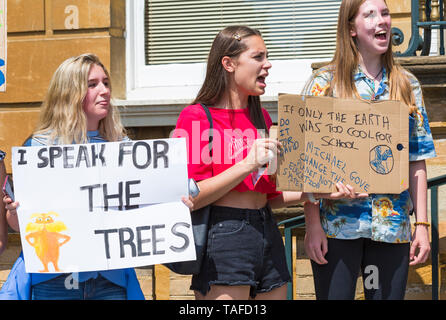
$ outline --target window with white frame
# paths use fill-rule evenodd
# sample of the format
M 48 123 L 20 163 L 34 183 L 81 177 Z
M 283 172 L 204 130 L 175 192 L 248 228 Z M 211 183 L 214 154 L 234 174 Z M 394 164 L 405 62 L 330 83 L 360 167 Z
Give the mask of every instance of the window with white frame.
M 260 30 L 265 41 L 273 67 L 267 80 L 267 90 L 264 99 L 274 99 L 279 92 L 298 93 L 311 72 L 311 62 L 331 59 L 335 49 L 337 15 L 341 0 L 219 0 L 127 0 L 128 60 L 128 98 L 152 100 L 181 100 L 193 99 L 203 80 L 205 71 L 205 62 L 211 43 L 218 31 L 229 25 L 247 25 Z

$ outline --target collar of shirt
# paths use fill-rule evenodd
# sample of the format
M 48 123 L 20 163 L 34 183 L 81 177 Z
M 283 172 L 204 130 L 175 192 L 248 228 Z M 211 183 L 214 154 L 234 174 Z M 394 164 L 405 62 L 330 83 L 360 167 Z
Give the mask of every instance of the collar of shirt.
M 98 130 L 94 130 L 92 131 L 87 131 L 87 137 L 92 137 L 99 136 L 99 132 Z
M 383 66 L 382 71 L 382 77 L 379 86 L 378 90 L 371 95 L 365 96 L 361 91 L 360 93 L 361 97 L 365 99 L 372 100 L 379 100 L 379 97 L 383 95 L 388 92 L 388 81 L 387 72 L 385 68 Z M 368 86 L 372 85 L 373 86 L 372 80 L 369 79 L 362 69 L 360 65 L 359 64 L 357 68 L 355 71 L 353 78 L 356 84 L 361 83 L 359 82 L 364 81 Z
M 98 130 L 93 130 L 95 131 L 87 131 L 87 138 L 89 143 L 106 142 L 108 142 L 100 135 Z

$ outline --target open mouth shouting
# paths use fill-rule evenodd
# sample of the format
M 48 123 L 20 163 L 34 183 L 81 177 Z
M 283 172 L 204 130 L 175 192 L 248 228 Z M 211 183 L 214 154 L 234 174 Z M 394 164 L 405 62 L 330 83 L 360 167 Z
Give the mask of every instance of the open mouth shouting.
M 257 77 L 257 82 L 262 88 L 266 87 L 266 81 L 265 83 L 266 77 L 268 75 L 263 75 L 265 76 L 261 76 Z
M 380 31 L 375 34 L 375 38 L 382 41 L 386 41 L 387 39 L 387 31 L 383 30 L 381 31 Z

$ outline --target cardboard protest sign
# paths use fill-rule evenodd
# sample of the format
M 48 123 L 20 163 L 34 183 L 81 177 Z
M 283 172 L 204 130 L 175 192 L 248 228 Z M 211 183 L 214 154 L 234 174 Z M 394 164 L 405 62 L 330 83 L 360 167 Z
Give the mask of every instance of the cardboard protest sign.
M 400 193 L 408 188 L 408 107 L 397 101 L 388 101 L 372 102 L 325 97 L 305 96 L 287 94 L 279 95 L 278 126 L 277 138 L 285 148 L 278 159 L 277 190 L 288 191 L 321 192 L 326 193 L 336 191 L 335 183 L 340 182 L 353 186 L 356 192 L 377 193 Z
M 7 14 L 6 10 L 7 8 L 7 0 L 0 0 L 0 92 L 6 92 L 6 72 L 7 50 L 7 27 L 6 23 L 7 19 L 6 20 Z
M 189 209 L 181 202 L 181 197 L 188 194 L 187 157 L 185 139 L 163 139 L 138 141 L 33 147 L 13 147 L 12 157 L 15 197 L 20 203 L 18 213 L 22 246 L 25 258 L 27 272 L 46 272 L 50 273 L 104 270 L 190 260 L 195 259 L 195 250 Z

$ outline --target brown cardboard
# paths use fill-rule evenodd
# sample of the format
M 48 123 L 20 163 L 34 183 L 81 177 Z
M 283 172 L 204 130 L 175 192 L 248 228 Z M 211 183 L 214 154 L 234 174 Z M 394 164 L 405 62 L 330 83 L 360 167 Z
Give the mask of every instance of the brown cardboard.
M 408 107 L 399 101 L 391 101 L 369 102 L 356 99 L 343 99 L 285 94 L 280 94 L 278 104 L 278 120 L 277 137 L 284 147 L 278 158 L 277 171 L 277 189 L 283 191 L 328 192 L 336 191 L 336 182 L 340 181 L 354 187 L 356 192 L 399 194 L 408 188 Z

